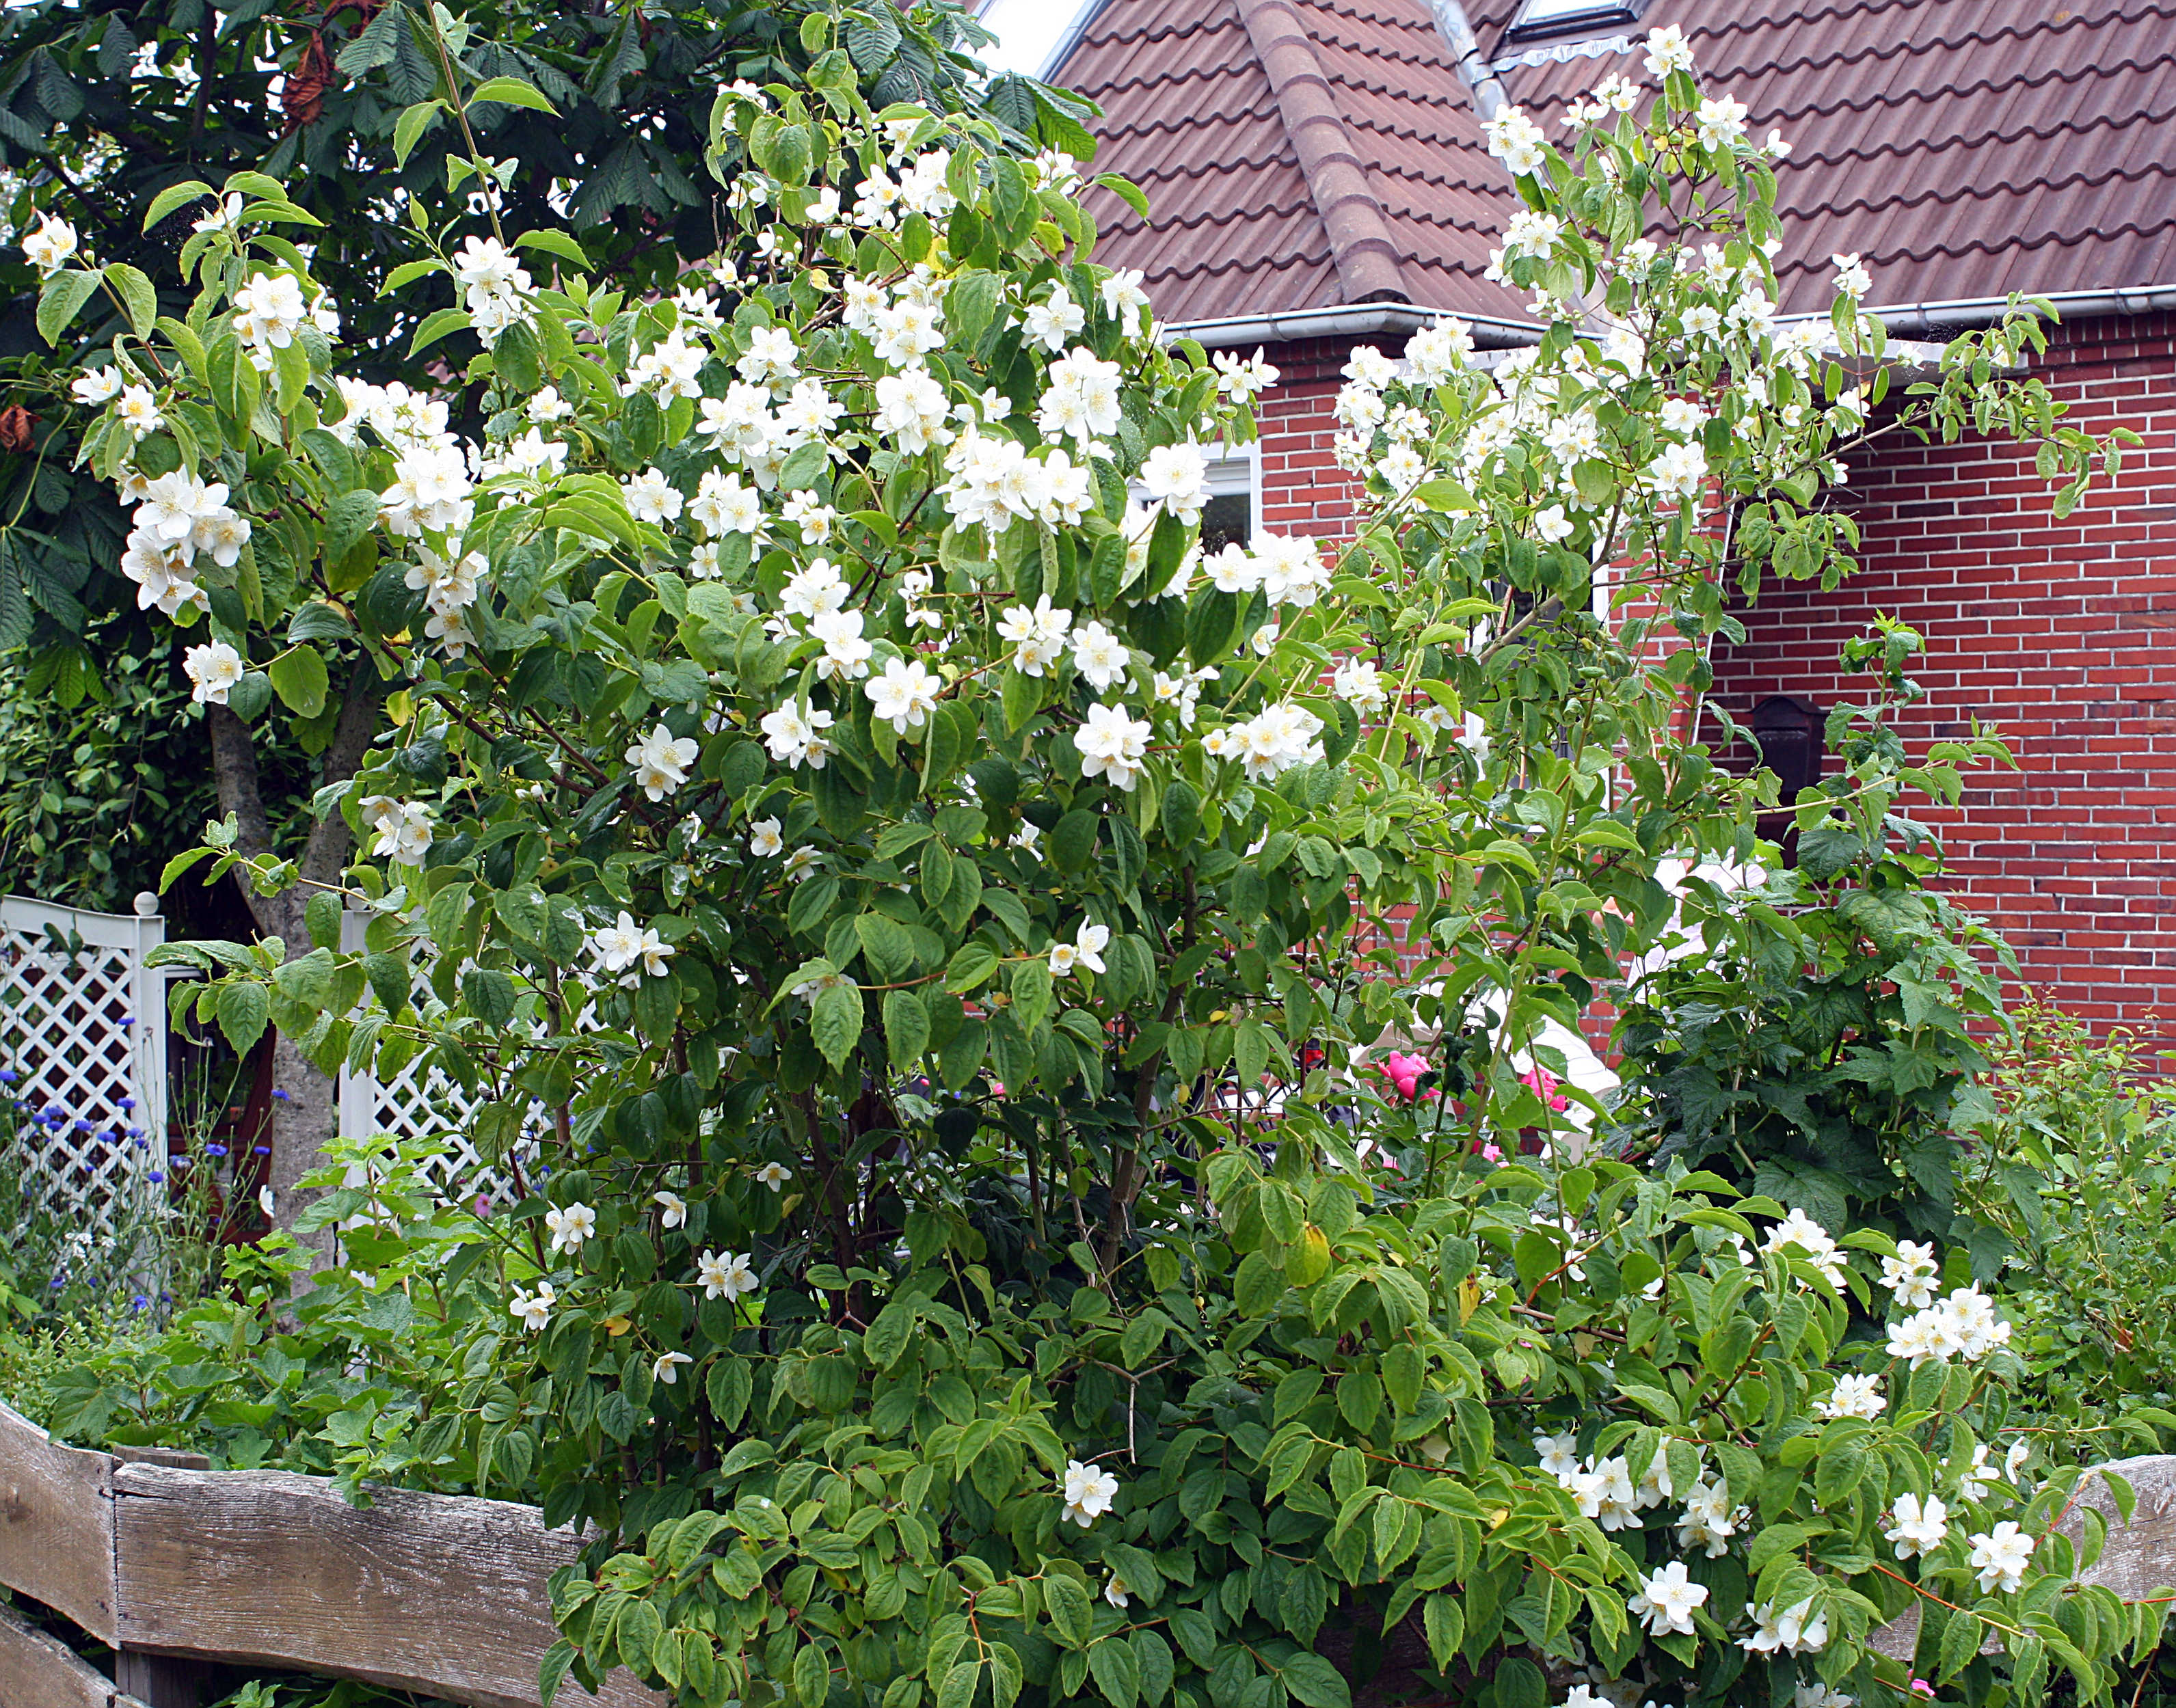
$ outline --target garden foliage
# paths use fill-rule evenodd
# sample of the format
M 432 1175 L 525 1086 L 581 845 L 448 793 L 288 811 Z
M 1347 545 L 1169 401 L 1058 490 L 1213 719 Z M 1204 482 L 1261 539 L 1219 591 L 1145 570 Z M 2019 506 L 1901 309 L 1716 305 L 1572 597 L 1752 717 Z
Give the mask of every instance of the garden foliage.
M 307 879 L 301 942 L 174 945 L 214 978 L 176 998 L 242 1047 L 274 1025 L 325 1069 L 435 1065 L 476 1099 L 471 1137 L 526 1195 L 445 1256 L 351 1238 L 341 1290 L 504 1276 L 488 1313 L 446 1307 L 466 1380 L 402 1424 L 398 1466 L 488 1462 L 602 1538 L 553 1588 L 563 1630 L 546 1684 L 624 1666 L 692 1700 L 1008 1708 L 1090 1694 L 1118 1708 L 1343 1708 L 1349 1683 L 1316 1647 L 1330 1620 L 1373 1635 L 1416 1620 L 1435 1689 L 1512 1708 L 1607 1684 L 1670 1700 L 1902 1700 L 1908 1674 L 1862 1645 L 1874 1623 L 1919 1599 L 1924 1673 L 1976 1701 L 2041 1694 L 2056 1668 L 2101 1691 L 2117 1649 L 2154 1641 L 2160 1612 L 2068 1585 L 2081 1546 L 2050 1530 L 2071 1476 L 1995 1442 L 2016 1361 L 1957 1254 L 1836 1226 L 1679 1161 L 1649 1175 L 1588 1151 L 1599 1108 L 1545 1040 L 1636 960 L 1691 933 L 1716 964 L 1765 967 L 1807 929 L 1787 912 L 1664 882 L 1673 862 L 1749 860 L 1759 792 L 1680 733 L 1733 575 L 1836 574 L 1854 536 L 1820 494 L 1880 409 L 1917 431 L 2038 435 L 2073 500 L 2099 453 L 2010 362 L 2040 336 L 2029 316 L 1956 343 L 1934 381 L 1894 400 L 1854 265 L 1827 322 L 1775 321 L 1773 172 L 1733 102 L 1700 97 L 1674 31 L 1650 42 L 1659 97 L 1613 79 L 1559 152 L 1515 112 L 1491 127 L 1526 199 L 1501 264 L 1549 325 L 1537 347 L 1484 359 L 1453 321 L 1351 362 L 1339 452 L 1368 494 L 1359 536 L 1338 556 L 1273 536 L 1202 559 L 1206 445 L 1246 443 L 1262 366 L 1156 337 L 1137 279 L 1096 265 L 1075 163 L 974 117 L 868 103 L 819 15 L 805 81 L 723 90 L 709 139 L 736 226 L 713 266 L 667 297 L 602 285 L 577 238 L 551 226 L 449 244 L 425 222 L 389 290 L 460 289 L 416 342 L 474 335 L 485 438 L 454 434 L 443 401 L 346 373 L 274 182 L 244 178 L 245 215 L 191 240 L 192 310 L 157 318 L 122 277 L 57 262 L 41 315 L 52 337 L 101 289 L 130 311 L 84 455 L 138 507 L 125 571 L 189 636 L 196 691 L 245 721 L 323 708 L 335 681 L 373 672 L 389 714 L 353 781 L 321 792 L 365 851 L 332 874 L 238 851 L 229 823 L 197 854 L 278 895 Z M 1910 938 L 1950 1034 L 1970 943 L 1918 898 L 1890 813 L 1899 786 L 1953 790 L 1956 744 L 1912 767 L 1872 734 L 1847 785 L 1798 809 L 1862 900 L 1837 902 L 1880 944 Z M 338 950 L 342 911 L 367 917 L 367 950 Z

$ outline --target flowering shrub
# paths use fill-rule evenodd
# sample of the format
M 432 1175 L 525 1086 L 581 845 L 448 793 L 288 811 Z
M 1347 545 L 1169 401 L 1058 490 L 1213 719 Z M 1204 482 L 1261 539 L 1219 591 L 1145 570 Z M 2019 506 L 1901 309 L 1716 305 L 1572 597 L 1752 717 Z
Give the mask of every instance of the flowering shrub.
M 1757 783 L 1722 775 L 1674 725 L 1737 574 L 1839 573 L 1851 525 L 1815 498 L 1887 396 L 1880 329 L 1844 295 L 1826 323 L 1775 322 L 1769 168 L 1657 33 L 1664 95 L 1641 120 L 1613 87 L 1562 154 L 1507 117 L 1494 133 L 1530 204 L 1499 263 L 1549 327 L 1536 347 L 1484 358 L 1455 321 L 1351 361 L 1338 453 L 1367 482 L 1360 538 L 1334 560 L 1303 539 L 1199 551 L 1208 445 L 1246 442 L 1266 367 L 1156 337 L 1138 280 L 1096 265 L 1074 160 L 1012 152 L 991 123 L 862 103 L 843 58 L 819 53 L 805 85 L 726 90 L 711 131 L 738 229 L 711 268 L 653 300 L 597 287 L 563 232 L 419 243 L 391 287 L 444 276 L 461 298 L 417 325 L 417 346 L 469 329 L 489 345 L 462 374 L 486 432 L 465 440 L 447 400 L 346 376 L 304 258 L 245 215 L 195 249 L 200 306 L 117 345 L 90 456 L 137 505 L 125 573 L 192 633 L 198 692 L 243 717 L 322 706 L 335 664 L 398 683 L 356 783 L 323 791 L 364 851 L 333 875 L 238 853 L 231 824 L 197 851 L 274 895 L 309 889 L 302 940 L 173 947 L 216 977 L 177 997 L 242 1043 L 274 1024 L 323 1065 L 436 1066 L 470 1093 L 477 1149 L 518 1172 L 524 1123 L 547 1124 L 499 1309 L 467 1326 L 472 1379 L 433 1426 L 530 1470 L 551 1522 L 594 1521 L 607 1537 L 554 1588 L 563 1630 L 546 1685 L 624 1665 L 694 1700 L 975 1700 L 1341 1705 L 1347 1684 L 1312 1645 L 1327 1628 L 1420 1619 L 1439 1688 L 1508 1705 L 1624 1678 L 1667 1694 L 1906 1686 L 1860 1640 L 1925 1584 L 1936 1672 L 1954 1678 L 1999 1621 L 2028 1694 L 2054 1656 L 2090 1677 L 2134 1616 L 2097 1591 L 2062 1600 L 2071 1544 L 2041 1537 L 2062 1497 L 1975 1475 L 2003 1416 L 1997 1330 L 1967 1293 L 1899 1326 L 1912 1369 L 1851 1331 L 1866 1253 L 1920 1260 L 1708 1176 L 1506 1156 L 1601 1112 L 1546 1035 L 1677 927 L 1663 862 L 1750 851 Z M 1992 375 L 2037 335 L 2028 319 L 1959 343 L 1902 422 L 2039 431 L 2075 490 L 2096 453 L 2032 383 Z M 1408 1047 L 1368 1073 L 1374 1042 L 1434 1028 L 1444 1061 L 1430 1099 Z M 1901 1495 L 1930 1551 L 1896 1572 L 1874 1539 Z M 1668 244 L 1640 236 L 1648 195 L 1678 220 Z M 98 281 L 61 267 L 50 321 Z M 1395 979 L 1394 906 L 1423 982 Z M 367 916 L 366 951 L 339 952 L 341 910 Z

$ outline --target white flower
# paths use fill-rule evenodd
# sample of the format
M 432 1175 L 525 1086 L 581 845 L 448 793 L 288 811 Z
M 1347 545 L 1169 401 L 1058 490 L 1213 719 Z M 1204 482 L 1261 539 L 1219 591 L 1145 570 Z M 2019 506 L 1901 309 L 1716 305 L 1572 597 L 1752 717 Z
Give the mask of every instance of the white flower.
M 1814 1613 L 1810 1598 L 1777 1614 L 1771 1606 L 1757 1607 L 1748 1602 L 1745 1612 L 1755 1620 L 1756 1629 L 1752 1635 L 1738 1640 L 1739 1646 L 1752 1653 L 1772 1654 L 1780 1651 L 1793 1654 L 1817 1652 L 1825 1646 L 1828 1634 L 1825 1613 Z
M 1112 1574 L 1107 1577 L 1102 1593 L 1107 1602 L 1114 1608 L 1123 1611 L 1129 1607 L 1129 1596 L 1116 1575 Z
M 1084 723 L 1074 737 L 1080 757 L 1083 778 L 1104 777 L 1122 790 L 1131 791 L 1140 774 L 1140 764 L 1154 729 L 1147 721 L 1132 718 L 1123 707 L 1099 704 L 1090 708 Z
M 805 711 L 791 701 L 760 719 L 759 725 L 773 761 L 797 767 L 805 764 L 814 771 L 824 769 L 833 746 L 821 733 L 835 721 L 832 713 L 818 708 Z
M 1745 105 L 1728 96 L 1703 98 L 1695 117 L 1700 145 L 1717 153 L 1733 150 L 1745 139 L 1744 122 L 1749 112 Z
M 1695 60 L 1689 46 L 1678 25 L 1662 26 L 1651 31 L 1647 40 L 1645 60 L 1648 71 L 1658 77 L 1665 77 L 1677 71 L 1691 71 Z
M 1085 921 L 1077 931 L 1074 944 L 1056 943 L 1049 951 L 1048 964 L 1051 973 L 1056 977 L 1082 971 L 1101 974 L 1107 971 L 1102 953 L 1107 945 L 1112 933 L 1108 927 Z
M 935 710 L 943 684 L 919 660 L 911 661 L 895 658 L 887 660 L 883 673 L 867 682 L 863 691 L 872 704 L 873 716 L 889 722 L 895 733 L 904 734 L 911 728 L 922 727 L 928 714 Z
M 1514 177 L 1533 173 L 1547 158 L 1545 139 L 1541 128 L 1518 106 L 1509 106 L 1482 125 L 1489 154 L 1503 161 Z
M 1409 340 L 1404 355 L 1411 378 L 1420 385 L 1433 387 L 1442 383 L 1451 373 L 1464 367 L 1474 348 L 1469 324 L 1455 317 L 1447 317 L 1432 324 Z
M 755 1178 L 775 1194 L 791 1178 L 791 1172 L 777 1161 L 770 1161 L 755 1172 Z
M 1015 646 L 1014 666 L 1025 675 L 1041 677 L 1047 666 L 1054 664 L 1068 634 L 1073 613 L 1069 608 L 1053 608 L 1047 594 L 1040 596 L 1035 607 L 1015 606 L 1005 608 L 996 628 L 998 638 Z
M 126 387 L 116 408 L 116 415 L 128 428 L 135 439 L 139 441 L 165 426 L 165 419 L 153 392 L 141 384 Z
M 699 752 L 699 743 L 690 737 L 675 738 L 667 725 L 660 721 L 650 732 L 625 751 L 626 762 L 634 769 L 636 783 L 653 802 L 663 799 L 687 782 L 689 769 L 695 762 Z
M 1141 471 L 1140 480 L 1151 499 L 1161 503 L 1167 510 L 1185 522 L 1197 519 L 1208 502 L 1207 463 L 1200 448 L 1189 443 L 1157 447 L 1151 452 Z
M 238 335 L 263 352 L 287 348 L 310 315 L 298 281 L 291 274 L 257 274 L 234 292 L 231 325 Z
M 861 679 L 867 675 L 874 647 L 862 634 L 863 617 L 858 610 L 823 612 L 812 619 L 809 627 L 810 636 L 824 643 L 824 650 L 816 661 L 818 678 L 829 682 L 844 682 Z
M 1107 692 L 1124 680 L 1131 658 L 1125 644 L 1100 623 L 1091 621 L 1074 633 L 1072 642 L 1074 662 L 1080 673 L 1099 694 Z
M 42 274 L 49 275 L 57 270 L 78 251 L 79 238 L 72 224 L 49 213 L 41 213 L 40 228 L 24 240 L 21 247 L 27 259 Z
M 781 606 L 786 613 L 809 617 L 841 608 L 851 590 L 836 566 L 827 558 L 819 556 L 790 577 L 781 594 Z
M 666 1230 L 679 1227 L 685 1224 L 688 1206 L 684 1199 L 671 1190 L 660 1190 L 652 1194 L 652 1201 L 661 1207 L 661 1226 Z
M 760 858 L 774 856 L 782 851 L 781 823 L 776 817 L 751 821 L 748 845 L 751 856 Z
M 737 359 L 735 367 L 741 378 L 753 384 L 766 385 L 776 391 L 783 389 L 798 372 L 798 354 L 790 329 L 776 327 L 760 327 L 752 330 L 748 350 Z
M 541 426 L 550 425 L 568 418 L 574 413 L 572 406 L 564 400 L 554 387 L 547 385 L 529 398 L 524 406 L 526 417 L 532 422 Z
M 616 922 L 592 935 L 587 946 L 597 966 L 607 973 L 617 974 L 628 970 L 641 958 L 644 948 L 644 933 L 629 912 L 621 910 Z
M 585 1240 L 594 1235 L 596 1219 L 594 1209 L 579 1202 L 564 1207 L 548 1209 L 543 1218 L 547 1229 L 552 1233 L 551 1249 L 555 1252 L 578 1251 Z
M 241 680 L 245 666 L 240 653 L 227 643 L 215 640 L 208 645 L 188 648 L 184 655 L 184 671 L 193 685 L 192 702 L 226 706 L 230 690 Z
M 683 495 L 672 487 L 661 471 L 654 467 L 625 477 L 621 483 L 628 509 L 635 520 L 661 525 L 678 519 L 684 503 Z
M 1930 1495 L 1923 1500 L 1908 1491 L 1896 1499 L 1892 1525 L 1883 1531 L 1885 1537 L 1893 1543 L 1898 1560 L 1930 1554 L 1946 1540 L 1948 1509 L 1941 1499 Z
M 788 855 L 782 868 L 785 876 L 791 881 L 797 883 L 804 880 L 814 872 L 823 857 L 817 850 L 806 846 L 797 848 Z
M 1251 401 L 1254 396 L 1276 386 L 1280 377 L 1279 370 L 1264 359 L 1264 351 L 1259 346 L 1251 358 L 1242 360 L 1231 351 L 1220 351 L 1212 356 L 1212 364 L 1218 374 L 1218 390 L 1223 394 L 1242 404 Z
M 530 1332 L 541 1332 L 548 1324 L 552 1308 L 556 1302 L 556 1293 L 549 1282 L 539 1281 L 533 1293 L 525 1293 L 517 1289 L 511 1297 L 509 1311 Z
M 71 383 L 71 393 L 79 403 L 94 406 L 102 405 L 120 394 L 123 382 L 121 369 L 109 366 L 90 370 L 78 376 Z
M 1305 708 L 1285 702 L 1266 707 L 1252 719 L 1232 730 L 1236 751 L 1251 781 L 1269 781 L 1297 765 L 1311 763 L 1323 755 L 1318 737 L 1322 726 L 1320 720 Z
M 720 1254 L 705 1250 L 699 1265 L 698 1281 L 704 1287 L 705 1298 L 714 1299 L 721 1297 L 732 1301 L 758 1290 L 760 1285 L 749 1254 Z
M 1672 1561 L 1646 1577 L 1640 1594 L 1627 1599 L 1627 1612 L 1640 1619 L 1651 1635 L 1673 1632 L 1691 1635 L 1695 1631 L 1694 1610 L 1705 1604 L 1710 1594 L 1706 1586 L 1690 1580 L 1683 1563 Z
M 1120 1485 L 1115 1477 L 1093 1464 L 1069 1460 L 1059 1491 L 1064 1505 L 1060 1520 L 1070 1520 L 1084 1529 L 1111 1509 Z
M 373 851 L 377 857 L 390 858 L 398 863 L 413 865 L 420 863 L 432 845 L 435 835 L 428 803 L 416 802 L 403 803 L 385 800 L 370 823 L 379 838 Z
M 1858 1417 L 1870 1420 L 1882 1416 L 1885 1402 L 1879 1378 L 1869 1374 L 1847 1374 L 1839 1376 L 1828 1397 L 1816 1406 L 1816 1412 L 1825 1418 Z
M 2021 1587 L 2023 1575 L 2034 1550 L 2037 1539 L 2022 1532 L 2016 1523 L 2005 1520 L 1994 1526 L 1991 1531 L 1972 1535 L 1967 1564 L 1977 1571 L 1982 1593 L 2015 1593 Z
M 1932 1244 L 1900 1240 L 1896 1255 L 1882 1259 L 1880 1284 L 1892 1292 L 1898 1304 L 1908 1309 L 1919 1309 L 1933 1304 L 1938 1295 L 1939 1267 Z
M 1372 660 L 1346 658 L 1340 662 L 1333 676 L 1332 689 L 1336 697 L 1364 711 L 1380 710 L 1388 702 L 1388 692 L 1384 684 L 1379 666 Z
M 1649 465 L 1649 477 L 1663 493 L 1673 493 L 1687 501 L 1697 498 L 1706 480 L 1707 470 L 1704 449 L 1697 442 L 1670 445 Z
M 1833 254 L 1831 259 L 1837 270 L 1835 280 L 1835 287 L 1838 294 L 1855 300 L 1864 297 L 1872 289 L 1871 276 L 1857 253 Z
M 895 438 L 900 449 L 911 455 L 933 445 L 949 443 L 954 435 L 944 425 L 949 405 L 945 389 L 926 370 L 917 367 L 878 379 L 874 390 L 878 407 L 873 424 L 877 432 Z
M 691 1356 L 675 1351 L 669 1351 L 661 1354 L 653 1363 L 652 1373 L 655 1380 L 665 1385 L 677 1385 L 678 1367 L 694 1363 Z
M 1532 1438 L 1532 1445 L 1538 1456 L 1540 1468 L 1546 1473 L 1559 1480 L 1578 1468 L 1577 1441 L 1575 1433 L 1567 1433 L 1553 1436 L 1537 1434 Z
M 1024 322 L 1028 338 L 1053 352 L 1060 351 L 1085 327 L 1085 315 L 1062 286 L 1057 286 L 1046 302 L 1028 307 Z

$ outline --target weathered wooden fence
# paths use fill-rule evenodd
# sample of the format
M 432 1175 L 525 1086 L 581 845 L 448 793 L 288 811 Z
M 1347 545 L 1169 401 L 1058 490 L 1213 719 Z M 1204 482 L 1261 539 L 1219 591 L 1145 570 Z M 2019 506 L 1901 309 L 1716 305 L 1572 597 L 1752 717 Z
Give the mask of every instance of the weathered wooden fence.
M 540 1659 L 555 1636 L 546 1583 L 579 1548 L 569 1532 L 547 1531 L 536 1508 L 482 1499 L 380 1490 L 368 1509 L 351 1508 L 325 1480 L 280 1472 L 217 1472 L 193 1467 L 185 1455 L 93 1452 L 63 1446 L 0 1404 L 0 1584 L 57 1611 L 117 1652 L 117 1680 L 108 1680 L 60 1645 L 12 1619 L 0 1624 L 0 1703 L 6 1708 L 196 1708 L 196 1667 L 207 1661 L 289 1668 L 396 1686 L 483 1708 L 536 1708 Z M 594 1699 L 569 1681 L 558 1700 L 573 1708 L 660 1708 L 661 1699 L 620 1671 Z

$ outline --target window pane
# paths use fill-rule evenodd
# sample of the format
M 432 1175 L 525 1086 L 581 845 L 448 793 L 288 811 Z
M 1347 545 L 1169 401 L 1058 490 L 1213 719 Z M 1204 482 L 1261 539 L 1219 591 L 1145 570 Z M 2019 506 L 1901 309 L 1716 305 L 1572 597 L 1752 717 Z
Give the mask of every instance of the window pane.
M 1240 492 L 1212 497 L 1205 508 L 1200 545 L 1205 556 L 1212 556 L 1228 544 L 1248 547 L 1251 540 L 1251 498 L 1248 493 Z

